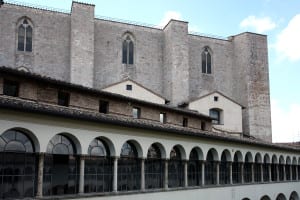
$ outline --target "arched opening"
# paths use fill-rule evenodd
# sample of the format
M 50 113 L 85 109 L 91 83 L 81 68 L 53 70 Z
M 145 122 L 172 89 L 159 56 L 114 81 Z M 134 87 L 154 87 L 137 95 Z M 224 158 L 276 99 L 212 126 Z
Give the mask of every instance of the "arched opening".
M 262 169 L 261 165 L 262 167 L 261 160 L 262 162 L 261 156 L 258 152 L 255 156 L 254 171 L 254 181 L 256 182 L 260 182 L 262 181 L 261 176 L 262 178 L 262 170 L 260 169 Z
M 274 155 L 272 156 L 271 171 L 271 180 L 273 181 L 277 181 L 277 175 L 278 177 L 277 172 L 278 163 L 276 155 Z
M 242 156 L 240 152 L 239 151 L 234 154 L 234 157 L 232 165 L 232 179 L 234 184 L 238 184 L 241 183 L 242 177 L 241 169 L 242 167 Z
M 84 183 L 84 193 L 99 192 L 107 192 L 112 191 L 113 168 L 113 161 L 110 155 L 110 150 L 107 143 L 103 140 L 99 138 L 95 138 L 90 144 L 88 150 L 88 155 L 85 159 Z
M 35 153 L 35 148 L 33 143 L 30 137 L 24 132 L 19 130 L 12 129 L 3 133 L 0 137 L 0 197 L 1 199 L 12 198 L 18 198 L 33 197 L 36 192 L 36 185 L 37 179 L 36 175 L 37 169 L 37 162 L 36 164 L 37 156 Z
M 202 73 L 211 74 L 212 70 L 211 71 L 212 63 L 211 54 L 209 50 L 209 47 L 205 46 L 207 47 L 204 47 L 204 49 L 201 55 L 202 61 Z
M 250 152 L 248 152 L 245 157 L 244 168 L 244 179 L 245 183 L 249 183 L 252 182 L 252 168 L 253 160 L 252 156 Z
M 118 191 L 126 191 L 139 190 L 141 186 L 141 163 L 139 157 L 138 159 L 138 154 L 136 146 L 130 141 L 128 141 L 123 144 L 121 151 L 120 158 L 118 161 Z
M 279 173 L 278 175 L 279 177 L 279 181 L 284 181 L 284 165 L 285 167 L 284 162 L 285 164 L 283 156 L 280 156 L 279 159 L 278 169 Z
M 122 46 L 122 63 L 125 64 L 133 64 L 134 62 L 134 44 L 132 38 L 128 33 L 123 41 Z
M 269 171 L 270 159 L 267 153 L 264 157 L 263 168 L 263 181 L 265 182 L 269 182 L 270 179 L 269 174 L 270 174 Z
M 231 161 L 230 152 L 228 150 L 224 150 L 222 153 L 221 157 L 220 168 L 220 184 L 230 184 L 230 167 Z
M 296 180 L 297 178 L 297 161 L 295 157 L 293 159 L 291 169 L 292 167 L 292 180 Z
M 179 146 L 174 146 L 171 151 L 170 154 L 170 158 L 168 168 L 168 184 L 169 188 L 180 187 L 182 187 L 184 182 L 184 164 L 182 161 L 182 157 L 181 153 L 180 148 Z
M 276 198 L 276 200 L 286 200 L 286 199 L 285 195 L 281 193 L 282 194 L 279 194 Z
M 299 200 L 299 197 L 297 192 L 293 191 L 290 196 L 289 200 Z
M 201 184 L 202 176 L 202 167 L 201 162 L 199 159 L 199 154 L 197 150 L 197 148 L 193 148 L 191 152 L 190 152 L 188 164 L 188 185 L 191 186 L 198 186 Z M 199 151 L 201 151 L 200 149 Z
M 286 162 L 285 169 L 286 178 L 287 182 L 289 180 L 291 180 L 291 160 L 289 156 L 286 158 Z
M 208 185 L 213 185 L 217 184 L 217 165 L 218 157 L 217 153 L 215 149 L 210 149 L 207 154 L 205 164 L 205 184 Z
M 164 163 L 162 159 L 162 154 L 158 144 L 156 142 L 149 147 L 147 155 L 147 159 L 145 161 L 145 188 L 148 189 L 162 188 L 163 187 L 164 179 Z
M 32 40 L 33 32 L 32 25 L 29 20 L 29 19 L 25 17 L 26 18 L 21 19 L 18 25 L 18 40 L 17 49 L 18 51 L 31 52 L 32 50 Z
M 269 196 L 265 195 L 266 196 L 264 196 L 259 200 L 271 200 Z
M 44 162 L 43 195 L 47 196 L 52 195 L 74 194 L 78 192 L 78 186 L 79 176 L 78 178 L 79 170 L 79 157 L 75 154 L 77 154 L 77 150 L 75 144 L 70 138 L 70 137 L 64 134 L 57 134 L 50 140 L 47 146 L 47 154 L 45 155 Z

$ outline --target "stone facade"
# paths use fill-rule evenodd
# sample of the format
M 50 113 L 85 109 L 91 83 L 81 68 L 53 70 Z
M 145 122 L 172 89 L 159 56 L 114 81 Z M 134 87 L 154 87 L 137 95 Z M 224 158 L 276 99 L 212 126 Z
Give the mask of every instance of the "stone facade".
M 269 141 L 272 139 L 271 128 L 270 101 L 268 71 L 267 36 L 251 33 L 244 33 L 224 39 L 220 39 L 188 34 L 188 22 L 172 20 L 162 29 L 141 26 L 94 18 L 94 5 L 72 2 L 72 13 L 63 13 L 10 4 L 5 4 L 1 7 L 0 18 L 0 66 L 5 66 L 13 68 L 25 67 L 29 71 L 53 78 L 100 89 L 129 78 L 137 82 L 169 100 L 171 104 L 176 106 L 180 103 L 186 102 L 214 91 L 219 91 L 246 107 L 243 111 L 243 133 Z M 33 52 L 23 52 L 17 51 L 17 25 L 25 16 L 33 27 Z M 131 34 L 134 44 L 134 65 L 122 64 L 122 42 L 126 34 Z M 212 74 L 203 74 L 201 70 L 201 54 L 205 46 L 209 46 L 212 56 Z

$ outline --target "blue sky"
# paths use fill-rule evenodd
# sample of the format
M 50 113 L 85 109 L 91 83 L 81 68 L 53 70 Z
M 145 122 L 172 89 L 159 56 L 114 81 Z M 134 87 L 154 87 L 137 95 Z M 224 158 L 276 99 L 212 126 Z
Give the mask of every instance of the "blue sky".
M 189 29 L 193 31 L 227 37 L 241 32 L 248 31 L 260 33 L 268 35 L 269 57 L 270 88 L 272 109 L 273 141 L 289 142 L 300 140 L 300 56 L 300 0 L 294 0 L 208 0 L 153 0 L 149 1 L 141 0 L 108 0 L 104 1 L 86 0 L 82 2 L 95 4 L 95 14 L 98 15 L 157 25 L 163 25 L 171 18 L 183 20 L 189 22 Z M 70 10 L 72 0 L 20 0 L 21 2 L 67 10 Z

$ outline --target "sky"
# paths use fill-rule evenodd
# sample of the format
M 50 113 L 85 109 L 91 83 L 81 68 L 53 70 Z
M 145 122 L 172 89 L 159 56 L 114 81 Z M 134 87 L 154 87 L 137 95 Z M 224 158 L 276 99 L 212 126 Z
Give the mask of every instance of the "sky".
M 226 37 L 247 31 L 265 34 L 268 36 L 269 69 L 270 83 L 271 105 L 273 142 L 291 142 L 300 141 L 300 36 L 300 0 L 202 0 L 110 0 L 84 0 L 80 2 L 95 4 L 95 15 L 103 16 L 155 25 L 164 26 L 171 18 L 189 22 L 189 31 L 204 33 L 205 34 Z M 66 10 L 70 10 L 72 0 L 19 0 L 19 2 Z M 12 0 L 8 2 L 17 2 Z

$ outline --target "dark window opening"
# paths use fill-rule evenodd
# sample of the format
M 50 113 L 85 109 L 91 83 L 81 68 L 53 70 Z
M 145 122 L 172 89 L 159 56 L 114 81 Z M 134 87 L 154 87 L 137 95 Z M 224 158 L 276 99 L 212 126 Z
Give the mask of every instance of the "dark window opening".
M 214 101 L 218 101 L 218 96 L 214 96 Z
M 133 107 L 132 114 L 133 114 L 133 118 L 137 119 L 140 118 L 141 114 L 141 112 L 140 108 L 136 107 Z
M 206 130 L 206 123 L 205 122 L 201 122 L 201 130 Z
M 66 92 L 59 91 L 58 94 L 58 105 L 64 106 L 68 107 L 69 106 L 69 102 L 70 94 Z
M 100 100 L 99 105 L 99 112 L 102 113 L 107 114 L 109 110 L 109 102 L 107 101 Z
M 188 125 L 188 118 L 183 118 L 183 124 L 182 122 L 183 127 L 187 127 Z
M 19 93 L 19 83 L 15 81 L 5 80 L 4 79 L 3 90 L 3 94 L 9 96 L 17 97 Z
M 220 113 L 221 115 L 220 110 L 216 109 L 210 109 L 209 112 L 210 117 L 214 118 L 213 119 L 212 122 L 214 124 L 221 124 Z
M 166 113 L 160 113 L 160 122 L 162 123 L 166 123 Z
M 126 85 L 126 90 L 127 90 L 131 91 L 132 89 L 132 85 L 128 85 L 130 84 Z

